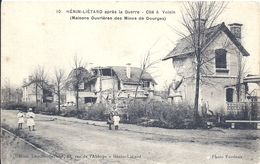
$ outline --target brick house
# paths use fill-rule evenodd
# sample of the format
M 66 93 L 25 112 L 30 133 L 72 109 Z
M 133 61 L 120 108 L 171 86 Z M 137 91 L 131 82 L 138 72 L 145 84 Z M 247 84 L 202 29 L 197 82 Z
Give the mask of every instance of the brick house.
M 201 71 L 200 96 L 199 98 L 200 104 L 205 103 L 211 111 L 217 112 L 221 109 L 227 109 L 227 103 L 245 101 L 246 95 L 247 87 L 243 82 L 242 76 L 238 76 L 239 73 L 242 74 L 241 65 L 241 60 L 245 57 L 250 56 L 250 55 L 241 44 L 241 30 L 242 24 L 235 23 L 229 25 L 231 29 L 228 29 L 224 22 L 221 24 L 205 29 L 204 35 L 206 46 L 202 49 L 204 57 L 202 61 Z M 171 59 L 174 68 L 178 76 L 173 82 L 170 91 L 169 97 L 175 102 L 179 99 L 183 101 L 187 101 L 193 104 L 195 95 L 195 69 L 194 64 L 196 60 L 194 53 L 195 50 L 187 39 L 189 37 L 193 37 L 190 35 L 185 38 L 180 39 L 175 47 L 168 55 L 163 58 L 163 61 Z M 238 83 L 240 87 L 239 92 L 237 92 Z

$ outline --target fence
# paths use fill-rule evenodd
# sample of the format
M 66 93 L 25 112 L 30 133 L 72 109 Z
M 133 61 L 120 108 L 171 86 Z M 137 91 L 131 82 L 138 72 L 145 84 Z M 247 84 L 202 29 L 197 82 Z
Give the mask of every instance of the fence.
M 227 111 L 230 112 L 239 112 L 245 109 L 247 107 L 245 106 L 249 104 L 245 102 L 228 102 L 227 105 Z
M 260 102 L 228 102 L 227 105 L 227 112 L 230 113 L 237 114 L 239 115 L 243 113 L 247 115 L 248 115 L 249 119 L 254 119 L 258 120 L 260 116 Z

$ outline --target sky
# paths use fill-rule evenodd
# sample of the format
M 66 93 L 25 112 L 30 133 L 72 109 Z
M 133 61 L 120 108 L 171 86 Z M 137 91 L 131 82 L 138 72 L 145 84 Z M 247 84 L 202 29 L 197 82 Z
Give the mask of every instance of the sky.
M 140 58 L 150 52 L 152 61 L 164 58 L 174 47 L 180 37 L 170 28 L 173 27 L 179 29 L 183 28 L 180 24 L 180 10 L 181 2 L 3 2 L 1 8 L 1 85 L 8 79 L 13 86 L 21 87 L 23 79 L 28 77 L 39 66 L 43 66 L 51 79 L 54 75 L 54 67 L 65 69 L 68 74 L 73 67 L 73 58 L 76 54 L 84 63 L 93 63 L 93 66 L 124 66 L 130 62 L 131 66 L 140 67 Z M 250 74 L 259 74 L 260 38 L 260 3 L 254 2 L 229 2 L 224 13 L 219 18 L 215 23 L 218 24 L 223 22 L 227 25 L 231 23 L 242 23 L 242 44 L 250 54 L 247 60 L 247 67 Z M 171 82 L 175 76 L 175 72 L 172 66 L 171 60 L 159 62 L 150 72 L 158 84 L 157 86 L 158 90 L 162 89 L 165 84 Z M 88 10 L 101 10 L 103 14 L 91 13 L 70 13 L 70 10 L 79 10 L 86 12 L 92 12 Z M 98 17 L 104 16 L 113 18 L 111 20 L 92 20 L 91 16 Z M 135 20 L 114 20 L 115 17 L 123 17 L 125 16 L 138 18 Z M 70 20 L 71 16 L 89 17 L 89 20 Z M 147 17 L 154 18 L 163 18 L 166 20 L 146 20 Z M 162 11 L 171 11 L 166 14 Z M 139 20 L 141 16 L 145 20 Z M 105 13 L 105 11 L 110 11 L 110 13 Z M 120 9 L 123 13 L 119 14 Z

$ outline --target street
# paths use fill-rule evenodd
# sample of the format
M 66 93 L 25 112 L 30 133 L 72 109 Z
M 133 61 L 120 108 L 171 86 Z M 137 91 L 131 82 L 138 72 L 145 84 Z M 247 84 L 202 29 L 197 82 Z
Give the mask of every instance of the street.
M 35 163 L 36 159 L 41 159 L 37 163 L 45 163 L 49 160 L 56 160 L 55 163 L 132 163 L 150 163 L 154 164 L 181 163 L 211 163 L 248 164 L 260 162 L 259 155 L 259 146 L 260 130 L 254 130 L 215 129 L 207 130 L 185 130 L 167 129 L 148 127 L 126 124 L 119 124 L 119 130 L 108 130 L 107 122 L 102 122 L 72 118 L 67 118 L 59 116 L 51 116 L 36 114 L 35 121 L 36 122 L 35 131 L 29 131 L 24 122 L 23 128 L 18 135 L 45 152 L 45 156 L 43 153 L 37 153 L 38 150 L 33 151 L 28 148 L 23 148 L 22 141 L 15 144 L 10 144 L 10 137 L 4 137 L 2 129 L 1 135 L 2 139 L 2 146 L 5 145 L 6 150 L 2 150 L 2 159 L 8 163 L 8 158 L 14 158 L 17 162 L 24 163 Z M 6 129 L 12 131 L 17 128 L 17 115 L 18 111 L 5 110 L 1 110 L 1 126 Z

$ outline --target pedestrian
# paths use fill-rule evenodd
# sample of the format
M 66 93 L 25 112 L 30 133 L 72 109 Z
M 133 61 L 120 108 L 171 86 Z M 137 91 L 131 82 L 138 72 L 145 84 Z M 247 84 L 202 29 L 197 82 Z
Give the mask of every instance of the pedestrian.
M 24 116 L 23 118 L 24 115 L 22 109 L 20 109 L 18 115 L 17 113 L 18 121 L 18 129 L 22 129 L 22 126 L 24 122 Z
M 115 126 L 115 130 L 118 130 L 120 118 L 118 112 L 115 112 L 115 115 L 113 117 L 114 124 Z
M 114 113 L 110 112 L 107 119 L 107 123 L 109 126 L 109 130 L 112 130 L 111 124 L 112 125 L 114 121 L 113 120 L 113 114 Z
M 31 131 L 31 126 L 32 128 L 32 130 L 35 131 L 35 128 L 34 130 L 35 124 L 34 119 L 35 115 L 32 110 L 32 108 L 30 108 L 29 107 L 28 112 L 26 115 L 27 119 L 28 117 L 27 122 L 27 126 L 29 127 L 29 131 Z

